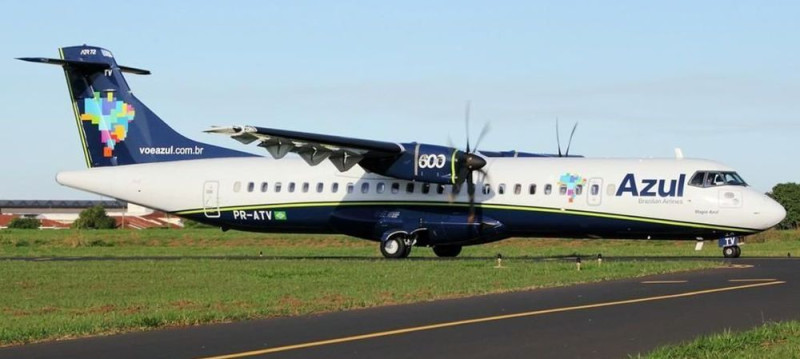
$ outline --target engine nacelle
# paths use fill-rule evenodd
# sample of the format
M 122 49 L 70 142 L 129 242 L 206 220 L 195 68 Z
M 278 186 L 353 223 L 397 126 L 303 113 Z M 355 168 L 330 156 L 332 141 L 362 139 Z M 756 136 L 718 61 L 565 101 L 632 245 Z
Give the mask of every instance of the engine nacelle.
M 453 148 L 442 146 L 413 143 L 402 144 L 407 150 L 394 159 L 365 159 L 360 162 L 361 166 L 370 171 L 383 175 L 400 179 L 442 184 L 451 184 L 460 183 L 459 173 L 465 153 Z

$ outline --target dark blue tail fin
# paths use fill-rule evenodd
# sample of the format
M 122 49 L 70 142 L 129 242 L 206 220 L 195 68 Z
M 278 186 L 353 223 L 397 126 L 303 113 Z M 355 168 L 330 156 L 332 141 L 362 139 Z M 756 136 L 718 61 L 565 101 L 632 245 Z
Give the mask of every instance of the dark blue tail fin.
M 95 167 L 208 158 L 255 156 L 251 154 L 194 141 L 183 136 L 170 127 L 133 95 L 122 73 L 124 72 L 147 75 L 149 71 L 118 65 L 110 51 L 101 48 L 85 45 L 60 48 L 61 59 L 33 58 L 20 58 L 20 60 L 61 65 L 64 69 L 86 161 L 89 167 Z

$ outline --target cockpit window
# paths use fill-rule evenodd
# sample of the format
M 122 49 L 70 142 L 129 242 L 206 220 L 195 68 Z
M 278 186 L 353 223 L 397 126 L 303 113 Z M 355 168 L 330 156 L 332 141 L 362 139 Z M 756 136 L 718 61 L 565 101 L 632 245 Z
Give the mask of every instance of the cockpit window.
M 690 180 L 689 185 L 700 187 L 710 187 L 730 185 L 733 186 L 747 186 L 746 182 L 735 172 L 711 171 L 699 171 L 694 174 Z

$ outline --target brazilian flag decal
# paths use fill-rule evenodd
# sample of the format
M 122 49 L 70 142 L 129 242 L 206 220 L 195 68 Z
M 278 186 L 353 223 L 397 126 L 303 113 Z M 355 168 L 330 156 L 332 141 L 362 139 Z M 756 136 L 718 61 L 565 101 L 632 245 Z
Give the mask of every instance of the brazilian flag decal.
M 275 220 L 279 220 L 283 221 L 287 220 L 287 216 L 285 211 L 276 211 L 275 210 L 274 215 Z

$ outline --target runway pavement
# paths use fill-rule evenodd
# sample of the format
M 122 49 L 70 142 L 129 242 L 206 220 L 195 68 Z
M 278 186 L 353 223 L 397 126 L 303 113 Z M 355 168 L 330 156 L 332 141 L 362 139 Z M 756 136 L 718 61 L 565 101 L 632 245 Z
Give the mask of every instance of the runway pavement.
M 792 258 L 757 259 L 744 258 L 728 261 L 729 267 L 716 269 L 573 286 L 342 312 L 180 328 L 28 345 L 0 349 L 0 358 L 19 358 L 243 358 L 247 357 L 302 358 L 397 358 L 420 357 L 449 358 L 618 358 L 726 329 L 743 330 L 770 321 L 800 319 L 800 261 Z

